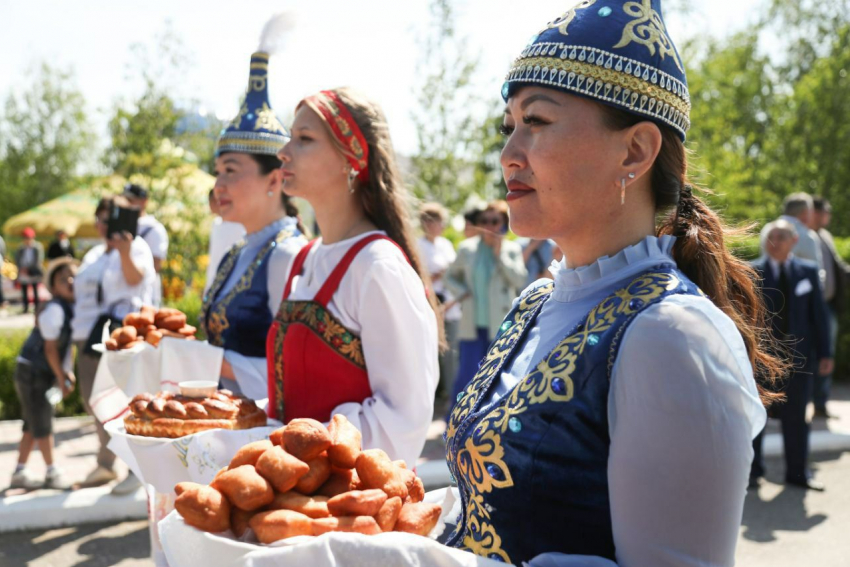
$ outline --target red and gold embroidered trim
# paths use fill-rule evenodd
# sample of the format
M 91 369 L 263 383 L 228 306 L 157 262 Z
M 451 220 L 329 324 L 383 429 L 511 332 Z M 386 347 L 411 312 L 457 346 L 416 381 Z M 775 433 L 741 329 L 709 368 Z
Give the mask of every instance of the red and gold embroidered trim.
M 335 92 L 327 90 L 306 98 L 302 101 L 319 114 L 326 122 L 339 142 L 351 152 L 345 155 L 353 170 L 357 172 L 357 178 L 363 183 L 367 183 L 369 178 L 368 167 L 368 145 L 365 138 L 350 112 Z

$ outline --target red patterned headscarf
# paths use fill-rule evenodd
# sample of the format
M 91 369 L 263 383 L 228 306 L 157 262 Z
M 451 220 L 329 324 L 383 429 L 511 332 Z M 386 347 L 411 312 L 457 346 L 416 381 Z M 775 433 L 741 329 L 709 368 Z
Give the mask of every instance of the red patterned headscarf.
M 302 102 L 318 113 L 329 126 L 334 135 L 341 145 L 348 150 L 345 155 L 359 181 L 364 184 L 368 182 L 369 177 L 368 166 L 368 145 L 362 132 L 348 109 L 334 91 L 326 90 L 305 98 Z

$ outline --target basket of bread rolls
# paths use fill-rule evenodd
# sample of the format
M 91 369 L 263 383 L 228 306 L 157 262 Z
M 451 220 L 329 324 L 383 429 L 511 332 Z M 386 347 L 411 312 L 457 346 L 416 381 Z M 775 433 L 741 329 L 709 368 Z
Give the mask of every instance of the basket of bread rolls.
M 421 479 L 401 461 L 393 461 L 380 449 L 361 450 L 361 432 L 342 415 L 334 415 L 327 427 L 313 419 L 294 419 L 288 425 L 272 432 L 268 439 L 249 443 L 238 450 L 228 466 L 220 470 L 209 485 L 185 482 L 175 485 L 175 508 L 186 524 L 203 531 L 215 533 L 230 531 L 236 538 L 268 544 L 298 536 L 318 536 L 330 532 L 353 532 L 370 535 L 396 531 L 428 536 L 441 516 L 441 505 L 423 502 L 425 491 Z
M 178 339 L 195 340 L 196 327 L 187 324 L 187 316 L 177 309 L 169 308 L 157 309 L 151 306 L 143 306 L 140 311 L 128 314 L 123 320 L 123 326 L 113 330 L 109 338 L 105 341 L 104 346 L 108 351 L 127 350 L 145 343 L 157 346 L 164 336 Z

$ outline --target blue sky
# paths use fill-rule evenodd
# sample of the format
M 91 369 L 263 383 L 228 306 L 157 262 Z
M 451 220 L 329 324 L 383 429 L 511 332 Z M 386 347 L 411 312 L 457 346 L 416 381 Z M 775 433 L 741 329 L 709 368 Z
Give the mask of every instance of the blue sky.
M 141 84 L 126 77 L 132 43 L 153 44 L 154 38 L 165 30 L 167 21 L 186 47 L 193 64 L 174 94 L 178 100 L 196 99 L 205 110 L 229 119 L 236 111 L 247 77 L 249 55 L 256 47 L 261 28 L 270 15 L 281 10 L 293 10 L 297 22 L 284 52 L 272 59 L 270 85 L 272 105 L 281 117 L 289 116 L 295 104 L 306 95 L 322 88 L 344 85 L 355 86 L 373 96 L 385 109 L 398 151 L 410 153 L 416 148 L 416 133 L 409 114 L 415 101 L 417 50 L 416 38 L 428 22 L 428 0 L 294 1 L 147 0 L 143 2 L 122 0 L 0 0 L 0 99 L 26 84 L 27 71 L 42 61 L 74 71 L 77 85 L 88 101 L 88 109 L 99 135 L 104 136 L 107 117 L 115 100 L 139 95 Z M 534 32 L 566 10 L 575 1 L 531 0 L 459 0 L 456 4 L 458 33 L 468 37 L 470 49 L 481 54 L 476 84 L 481 93 L 497 97 L 506 68 Z M 760 0 L 689 0 L 693 10 L 684 18 L 667 17 L 668 30 L 674 40 L 701 34 L 722 36 L 739 29 L 756 14 Z

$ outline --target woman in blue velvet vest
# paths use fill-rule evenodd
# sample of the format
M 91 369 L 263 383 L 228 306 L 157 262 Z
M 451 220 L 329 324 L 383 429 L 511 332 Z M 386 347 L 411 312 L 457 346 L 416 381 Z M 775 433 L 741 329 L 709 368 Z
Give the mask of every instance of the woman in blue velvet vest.
M 767 419 L 762 402 L 771 396 L 756 385 L 752 368 L 764 369 L 768 379 L 781 371 L 781 363 L 767 352 L 763 308 L 754 289 L 752 270 L 726 250 L 722 221 L 693 191 L 688 181 L 684 143 L 690 105 L 683 64 L 664 27 L 659 0 L 585 0 L 545 27 L 514 62 L 502 91 L 506 104 L 503 128 L 507 139 L 501 156 L 513 231 L 520 236 L 554 240 L 566 257 L 552 272 L 554 280 L 540 280 L 525 290 L 514 304 L 470 385 L 458 395 L 446 432 L 448 466 L 458 484 L 461 513 L 446 543 L 499 561 L 537 565 L 716 566 L 733 564 L 755 437 Z
M 269 55 L 259 51 L 251 56 L 249 83 L 240 112 L 223 132 L 217 143 L 215 168 L 216 180 L 213 197 L 217 200 L 221 217 L 225 220 L 242 224 L 248 234 L 221 259 L 214 279 L 203 298 L 202 325 L 210 343 L 224 348 L 225 352 L 220 377 L 222 387 L 256 400 L 268 398 L 267 362 L 265 356 L 266 336 L 280 304 L 289 267 L 300 249 L 306 244 L 297 216 L 297 209 L 282 191 L 281 161 L 275 155 L 290 137 L 269 106 L 267 86 Z

